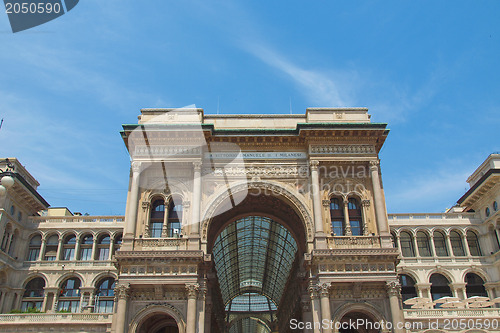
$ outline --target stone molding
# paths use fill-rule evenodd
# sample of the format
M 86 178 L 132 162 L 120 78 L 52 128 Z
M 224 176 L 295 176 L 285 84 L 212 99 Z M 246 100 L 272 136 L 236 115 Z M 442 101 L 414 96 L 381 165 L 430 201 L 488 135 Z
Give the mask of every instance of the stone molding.
M 351 145 L 348 144 L 344 145 L 311 145 L 309 151 L 309 155 L 335 155 L 342 154 L 357 155 L 376 154 L 376 150 L 374 145 L 365 145 L 361 144 L 357 145 Z

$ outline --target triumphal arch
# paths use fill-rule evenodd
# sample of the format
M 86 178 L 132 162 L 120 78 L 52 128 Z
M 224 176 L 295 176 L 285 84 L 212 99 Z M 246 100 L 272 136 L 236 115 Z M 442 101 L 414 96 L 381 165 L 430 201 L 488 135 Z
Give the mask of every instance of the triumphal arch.
M 115 255 L 118 277 L 115 293 L 117 299 L 112 328 L 113 332 L 154 333 L 179 332 L 352 332 L 354 328 L 341 325 L 360 318 L 367 323 L 397 322 L 403 320 L 396 271 L 398 252 L 393 246 L 390 236 L 378 154 L 389 132 L 385 124 L 371 122 L 367 108 L 309 108 L 302 115 L 205 115 L 201 108 L 177 109 L 142 109 L 138 124 L 123 125 L 122 137 L 131 157 L 131 170 L 122 247 Z M 355 328 L 359 332 L 391 331 L 385 327 L 367 325 Z

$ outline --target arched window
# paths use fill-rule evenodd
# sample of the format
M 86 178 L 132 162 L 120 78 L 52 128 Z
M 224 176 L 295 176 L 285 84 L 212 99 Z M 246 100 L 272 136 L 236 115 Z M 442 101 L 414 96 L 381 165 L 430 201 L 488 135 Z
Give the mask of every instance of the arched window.
M 62 260 L 67 260 L 69 261 L 74 260 L 76 239 L 75 235 L 67 235 L 65 239 L 63 245 L 63 256 Z
M 415 286 L 415 281 L 408 275 L 403 274 L 399 276 L 399 280 L 401 285 L 401 293 L 403 304 L 403 308 L 407 309 L 412 307 L 410 306 L 412 305 L 407 305 L 403 302 L 410 298 L 417 297 L 417 292 Z
M 59 243 L 59 239 L 58 235 L 52 235 L 47 239 L 45 252 L 44 259 L 44 260 L 49 261 L 55 261 L 56 259 L 58 248 Z
M 80 247 L 80 257 L 79 255 L 80 260 L 86 261 L 91 260 L 92 255 L 93 237 L 92 235 L 87 235 L 82 238 L 82 239 Z
M 465 256 L 465 253 L 464 249 L 461 235 L 456 231 L 451 231 L 450 234 L 450 239 L 453 252 L 454 256 Z
M 422 231 L 418 231 L 420 232 L 417 232 L 417 243 L 419 251 L 420 256 L 425 257 L 429 257 L 431 256 L 431 252 L 430 248 L 429 239 L 426 233 Z
M 486 217 L 489 217 L 490 215 L 490 208 L 488 207 L 485 209 L 485 213 Z
M 400 235 L 401 251 L 403 256 L 406 257 L 414 257 L 415 255 L 413 244 L 412 237 L 409 232 L 403 231 Z
M 114 244 L 113 251 L 112 255 L 114 255 L 114 253 L 120 249 L 122 242 L 122 236 L 123 235 L 119 234 L 115 236 L 114 240 Z
M 493 238 L 493 252 L 495 253 L 500 250 L 500 241 L 497 230 L 492 226 L 490 226 L 489 229 L 489 234 L 491 234 Z
M 343 236 L 344 234 L 344 212 L 341 199 L 336 197 L 332 197 L 330 201 L 330 212 L 332 227 L 332 232 L 334 236 Z
M 182 199 L 177 197 L 172 199 L 169 204 L 168 219 L 168 237 L 179 237 L 181 232 L 181 225 L 183 213 Z
M 493 204 L 493 208 L 496 212 L 498 209 L 498 205 L 497 201 L 494 201 Z
M 451 297 L 452 295 L 451 290 L 449 286 L 449 282 L 447 278 L 440 274 L 436 273 L 431 275 L 430 279 L 432 300 L 435 300 L 446 296 Z M 440 308 L 440 305 L 435 306 Z
M 161 238 L 164 221 L 165 213 L 165 207 L 163 199 L 159 199 L 154 201 L 151 211 L 150 220 L 150 225 L 149 229 L 150 233 L 150 237 L 155 238 Z
M 450 255 L 448 253 L 448 252 L 446 244 L 445 237 L 443 233 L 439 231 L 435 231 L 434 234 L 434 242 L 436 253 L 435 255 L 441 257 Z
M 100 313 L 112 313 L 113 311 L 114 298 L 115 278 L 106 278 L 102 280 L 97 284 L 95 307 L 95 312 Z
M 363 235 L 362 224 L 363 223 L 362 218 L 361 206 L 359 200 L 355 198 L 349 198 L 348 203 L 348 208 L 349 222 L 351 227 L 351 231 L 353 236 L 359 236 Z
M 476 274 L 472 273 L 468 273 L 465 277 L 466 289 L 466 293 L 467 297 L 478 296 L 488 297 L 487 291 L 486 290 L 484 286 L 484 282 L 483 279 Z
M 109 235 L 105 234 L 100 236 L 98 240 L 97 251 L 97 260 L 101 260 L 101 261 L 105 260 L 109 260 L 109 254 L 110 244 L 111 240 Z
M 393 245 L 394 248 L 398 248 L 398 244 L 396 236 L 394 232 L 391 232 L 391 237 Z
M 466 236 L 470 254 L 473 256 L 482 256 L 481 251 L 477 235 L 476 233 L 470 230 L 466 232 Z
M 16 230 L 14 230 L 13 235 L 12 233 L 11 239 L 8 245 L 7 253 L 12 257 L 16 256 L 15 255 L 15 248 L 18 236 L 18 231 Z
M 1 246 L 1 250 L 7 253 L 8 252 L 9 242 L 12 236 L 13 230 L 12 232 L 12 228 L 10 224 L 8 224 L 5 229 L 2 240 Z
M 63 282 L 61 286 L 59 299 L 58 302 L 58 311 L 70 312 L 74 313 L 79 312 L 80 300 L 80 289 L 81 283 L 80 279 L 76 278 L 69 278 Z
M 26 285 L 21 305 L 21 310 L 26 312 L 30 309 L 36 309 L 40 311 L 42 308 L 44 297 L 45 280 L 41 277 L 37 277 L 29 281 Z
M 34 261 L 38 260 L 39 257 L 42 240 L 41 235 L 36 235 L 31 238 L 29 245 L 29 249 L 27 259 L 27 261 Z

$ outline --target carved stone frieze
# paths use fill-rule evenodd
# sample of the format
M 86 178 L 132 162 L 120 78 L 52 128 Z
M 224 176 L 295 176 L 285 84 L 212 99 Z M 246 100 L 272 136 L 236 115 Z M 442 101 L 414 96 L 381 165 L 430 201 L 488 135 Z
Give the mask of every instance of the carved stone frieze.
M 239 176 L 269 178 L 284 178 L 297 177 L 300 175 L 307 175 L 308 171 L 308 167 L 304 165 L 305 166 L 287 166 L 271 165 L 269 166 L 236 166 L 226 167 L 222 168 L 218 167 L 214 169 L 209 168 L 205 168 L 203 171 L 204 174 L 212 174 L 218 177 L 228 176 L 230 177 Z
M 376 150 L 374 145 L 359 144 L 351 145 L 311 145 L 309 153 L 312 155 L 320 155 L 341 154 L 375 154 Z

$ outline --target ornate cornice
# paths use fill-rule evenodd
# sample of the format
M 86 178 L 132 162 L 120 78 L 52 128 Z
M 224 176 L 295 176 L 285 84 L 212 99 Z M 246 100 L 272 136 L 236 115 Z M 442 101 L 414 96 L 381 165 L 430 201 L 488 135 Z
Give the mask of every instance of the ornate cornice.
M 325 144 L 323 145 L 311 145 L 309 151 L 310 155 L 336 155 L 340 154 L 357 155 L 376 154 L 376 150 L 374 145 L 358 144 L 354 144 L 332 145 Z

